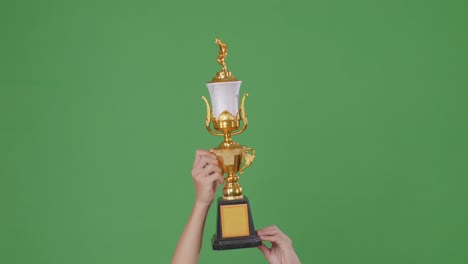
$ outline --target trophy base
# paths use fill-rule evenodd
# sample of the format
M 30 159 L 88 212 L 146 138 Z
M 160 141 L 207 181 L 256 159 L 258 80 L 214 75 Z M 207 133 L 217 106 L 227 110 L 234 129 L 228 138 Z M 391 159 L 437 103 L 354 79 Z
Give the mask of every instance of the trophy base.
M 217 239 L 216 235 L 214 235 L 212 239 L 212 244 L 213 250 L 221 250 L 238 249 L 256 247 L 261 246 L 262 242 L 259 236 L 257 235 L 251 237 L 232 239 L 227 239 L 221 240 Z
M 212 237 L 212 246 L 213 250 L 221 250 L 236 249 L 256 247 L 260 246 L 262 242 L 255 230 L 249 204 L 248 198 L 245 195 L 244 198 L 235 200 L 225 200 L 219 197 L 218 202 L 217 233 Z

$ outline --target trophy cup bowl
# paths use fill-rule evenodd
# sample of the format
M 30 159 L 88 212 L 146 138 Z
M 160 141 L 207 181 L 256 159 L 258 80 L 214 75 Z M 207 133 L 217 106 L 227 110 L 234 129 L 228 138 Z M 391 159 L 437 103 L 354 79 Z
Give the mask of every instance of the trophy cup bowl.
M 222 71 L 217 73 L 213 80 L 206 84 L 209 90 L 212 108 L 208 100 L 203 96 L 202 98 L 205 102 L 207 110 L 205 124 L 206 128 L 210 134 L 217 136 L 223 136 L 224 140 L 220 143 L 218 147 L 210 150 L 216 156 L 223 174 L 227 174 L 223 190 L 223 197 L 218 198 L 217 226 L 216 233 L 212 239 L 212 245 L 214 250 L 236 249 L 240 248 L 257 247 L 261 245 L 261 240 L 256 233 L 254 226 L 248 198 L 243 194 L 243 190 L 238 182 L 239 178 L 238 173 L 243 174 L 244 170 L 251 165 L 255 157 L 255 150 L 244 146 L 232 140 L 232 136 L 240 134 L 246 130 L 248 123 L 244 106 L 245 100 L 248 94 L 243 94 L 240 110 L 239 107 L 239 91 L 242 82 L 236 79 L 227 69 L 224 60 L 227 55 L 227 45 L 217 38 L 214 42 L 219 45 L 220 49 L 218 58 L 218 62 L 222 67 Z M 243 123 L 242 129 L 240 126 L 241 120 Z M 212 130 L 211 125 L 212 124 L 215 131 Z
M 223 173 L 227 173 L 228 175 L 225 185 L 223 189 L 223 195 L 224 199 L 228 200 L 232 200 L 239 199 L 243 198 L 242 188 L 238 182 L 239 176 L 235 173 L 239 172 L 241 175 L 245 169 L 251 165 L 255 156 L 255 150 L 252 148 L 248 148 L 241 146 L 231 149 L 220 148 L 216 149 L 212 149 L 211 152 L 215 154 L 217 158 Z M 242 168 L 241 165 L 245 159 L 245 164 Z M 250 150 L 252 154 L 249 153 Z

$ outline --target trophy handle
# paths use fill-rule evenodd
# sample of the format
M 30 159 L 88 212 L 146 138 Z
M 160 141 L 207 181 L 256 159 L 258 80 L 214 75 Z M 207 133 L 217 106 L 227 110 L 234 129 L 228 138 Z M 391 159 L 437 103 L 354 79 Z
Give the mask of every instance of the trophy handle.
M 210 125 L 211 121 L 211 109 L 209 104 L 208 101 L 205 96 L 202 96 L 202 98 L 205 102 L 207 110 L 206 118 L 205 123 L 206 128 L 210 134 L 217 136 L 223 136 L 225 135 L 221 133 L 217 133 L 212 130 L 211 129 Z
M 247 93 L 245 94 L 244 94 L 242 99 L 241 104 L 240 110 L 241 118 L 244 124 L 241 130 L 233 132 L 231 135 L 237 135 L 242 133 L 243 132 L 244 132 L 248 125 L 248 121 L 246 116 L 245 107 L 245 100 L 248 95 Z
M 239 172 L 241 174 L 243 174 L 243 171 L 247 168 L 252 164 L 254 159 L 255 159 L 255 150 L 252 148 L 245 148 L 244 151 L 245 166 L 240 169 Z M 249 151 L 251 151 L 251 154 L 249 154 Z

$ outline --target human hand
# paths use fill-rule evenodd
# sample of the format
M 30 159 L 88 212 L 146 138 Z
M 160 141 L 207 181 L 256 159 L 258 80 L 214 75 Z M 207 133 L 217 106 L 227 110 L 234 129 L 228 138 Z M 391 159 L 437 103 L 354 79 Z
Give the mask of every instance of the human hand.
M 197 150 L 195 155 L 195 159 L 192 171 L 192 177 L 194 181 L 196 192 L 196 202 L 205 205 L 210 205 L 213 201 L 214 197 L 218 184 L 222 184 L 224 181 L 216 156 L 210 152 L 206 150 Z
M 263 241 L 271 242 L 272 245 L 270 249 L 264 244 L 260 245 L 258 248 L 264 255 L 270 264 L 300 264 L 300 261 L 295 252 L 292 243 L 291 239 L 275 226 L 271 226 L 258 230 L 257 233 Z

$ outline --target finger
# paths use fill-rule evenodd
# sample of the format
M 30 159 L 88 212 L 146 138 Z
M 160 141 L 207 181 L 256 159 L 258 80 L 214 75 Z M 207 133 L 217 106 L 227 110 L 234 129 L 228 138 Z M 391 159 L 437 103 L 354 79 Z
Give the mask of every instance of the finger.
M 209 184 L 207 183 L 217 182 L 219 178 L 221 175 L 221 170 L 216 166 L 210 165 L 203 169 L 201 170 L 193 176 L 195 180 Z
M 193 174 L 193 178 L 198 181 L 209 183 L 213 182 L 214 181 L 218 182 L 222 177 L 222 173 L 220 168 L 216 166 L 210 165 L 205 168 L 206 169 L 201 169 L 197 172 Z M 217 179 L 213 179 L 214 176 Z
M 201 160 L 204 157 L 210 157 L 215 155 L 206 150 L 197 150 L 195 154 L 194 168 L 200 165 L 200 163 L 203 164 Z
M 261 244 L 261 245 L 257 247 L 264 255 L 266 259 L 267 257 L 267 260 L 270 254 L 270 249 L 266 247 L 266 245 L 265 244 Z
M 261 229 L 263 230 L 279 230 L 279 228 L 275 225 L 272 225 L 268 226 L 264 228 Z
M 213 192 L 216 192 L 218 188 L 218 186 L 220 186 L 219 182 L 218 175 L 213 175 L 214 177 L 209 180 L 211 181 L 207 184 L 211 184 L 213 189 Z
M 198 163 L 201 157 L 205 155 L 210 154 L 210 152 L 206 150 L 204 150 L 198 149 L 200 150 L 196 150 L 195 155 L 194 166 L 192 167 L 195 167 Z
M 211 164 L 207 166 L 203 169 L 203 173 L 201 173 L 205 176 L 210 175 L 210 176 L 214 174 L 215 173 L 219 173 L 220 175 L 221 171 L 222 170 L 218 167 L 220 166 L 213 165 Z
M 218 184 L 220 180 L 220 176 L 222 178 L 221 174 L 218 172 L 217 172 L 213 173 L 214 174 L 208 176 L 207 179 L 209 182 L 216 183 Z M 224 179 L 223 180 L 224 182 Z
M 276 230 L 260 230 L 262 231 L 258 231 L 259 236 L 260 235 L 271 236 L 276 236 L 281 234 Z
M 283 243 L 283 240 L 278 236 L 261 235 L 259 234 L 260 239 L 263 241 L 265 241 L 275 243 L 281 244 L 282 241 Z
M 224 178 L 222 174 L 220 173 L 219 177 L 218 178 L 218 182 L 219 184 L 223 184 L 224 182 Z
M 209 164 L 213 165 L 218 166 L 218 162 L 216 158 L 212 156 L 202 156 L 195 167 L 193 169 L 194 172 L 197 173 L 206 168 Z
M 259 235 L 260 239 L 263 241 L 267 241 L 272 243 L 272 245 L 276 244 L 281 245 L 288 245 L 292 243 L 289 237 L 283 234 L 279 234 L 277 235 Z
M 268 235 L 276 235 L 282 233 L 277 227 L 273 225 L 274 226 L 271 226 L 264 228 L 260 230 L 258 230 L 258 234 L 261 235 L 259 234 Z
M 198 165 L 199 166 L 203 167 L 206 163 L 217 165 L 218 165 L 218 161 L 216 157 L 210 154 L 209 156 L 205 156 L 201 157 L 200 161 Z

